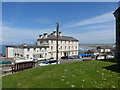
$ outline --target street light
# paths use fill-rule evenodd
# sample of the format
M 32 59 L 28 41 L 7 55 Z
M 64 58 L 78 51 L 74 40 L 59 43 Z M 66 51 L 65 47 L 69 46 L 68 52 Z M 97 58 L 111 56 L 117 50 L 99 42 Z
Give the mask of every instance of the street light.
M 57 35 L 56 40 L 56 59 L 58 65 L 58 36 L 59 28 L 59 24 L 57 20 L 56 23 L 56 35 L 57 33 L 56 37 Z

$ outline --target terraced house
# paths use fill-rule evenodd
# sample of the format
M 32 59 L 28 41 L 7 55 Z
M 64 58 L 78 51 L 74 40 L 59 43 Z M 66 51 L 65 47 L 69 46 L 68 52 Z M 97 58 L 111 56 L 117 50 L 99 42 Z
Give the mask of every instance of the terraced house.
M 59 32 L 58 39 L 58 49 L 59 53 L 58 54 L 58 58 L 61 58 L 63 56 L 71 56 L 78 55 L 78 40 L 72 37 L 68 36 L 62 36 L 62 34 L 63 33 Z M 57 36 L 56 31 L 52 31 L 54 32 L 50 34 L 44 33 L 43 35 L 39 35 L 39 39 L 37 39 L 36 45 L 40 46 L 38 45 L 44 45 L 49 46 L 48 53 L 48 57 L 51 57 L 56 58 L 56 34 Z

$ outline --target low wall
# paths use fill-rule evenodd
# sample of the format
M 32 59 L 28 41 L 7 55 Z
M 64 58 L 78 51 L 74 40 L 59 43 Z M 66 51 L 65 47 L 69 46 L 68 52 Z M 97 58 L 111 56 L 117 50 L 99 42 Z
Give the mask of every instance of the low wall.
M 11 58 L 2 57 L 2 61 L 9 61 L 14 62 L 14 60 L 15 59 Z

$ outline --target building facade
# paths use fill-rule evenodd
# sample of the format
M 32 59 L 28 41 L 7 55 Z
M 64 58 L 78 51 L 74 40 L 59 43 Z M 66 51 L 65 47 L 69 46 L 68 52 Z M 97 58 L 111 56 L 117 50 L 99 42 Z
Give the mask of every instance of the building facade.
M 48 54 L 47 50 L 48 52 L 47 48 L 48 50 L 48 46 L 40 46 L 32 45 L 34 46 L 22 45 L 10 45 L 6 46 L 6 56 L 7 58 L 22 59 L 36 59 L 37 57 L 37 59 L 49 57 L 47 56 Z
M 58 56 L 59 59 L 64 56 L 73 56 L 78 55 L 78 51 L 79 45 L 78 40 L 72 37 L 66 36 L 62 36 L 62 34 L 63 33 L 59 32 L 58 39 L 58 53 L 59 51 Z M 43 35 L 39 35 L 39 38 L 37 40 L 36 45 L 39 45 L 37 46 L 42 45 L 46 45 L 47 46 L 48 45 L 49 46 L 48 53 L 48 57 L 51 57 L 56 58 L 56 34 L 57 36 L 56 31 L 52 31 L 54 32 L 50 34 L 44 33 Z
M 42 34 L 44 35 L 39 35 L 39 39 L 38 37 L 36 44 L 34 45 L 10 45 L 6 46 L 6 56 L 7 58 L 22 59 L 39 59 L 37 60 L 52 58 L 56 59 L 56 33 L 54 30 L 54 32 L 48 35 L 47 33 Z M 58 43 L 58 52 L 59 50 L 58 57 L 59 59 L 64 56 L 74 56 L 78 55 L 78 40 L 72 37 L 66 36 L 62 36 L 61 32 L 59 32 Z
M 113 46 L 99 46 L 95 49 L 97 49 L 97 52 L 102 53 L 108 53 L 112 52 Z
M 117 10 L 113 13 L 115 17 L 116 21 L 116 44 L 115 57 L 115 61 L 120 62 L 120 5 Z

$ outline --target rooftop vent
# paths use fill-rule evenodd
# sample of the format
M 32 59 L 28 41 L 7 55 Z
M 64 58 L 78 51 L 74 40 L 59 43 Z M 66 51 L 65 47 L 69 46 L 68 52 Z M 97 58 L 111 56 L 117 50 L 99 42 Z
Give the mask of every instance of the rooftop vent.
M 41 40 L 43 36 L 41 35 L 39 35 L 39 37 Z
M 45 39 L 46 37 L 47 39 L 48 34 L 46 33 L 43 34 Z

